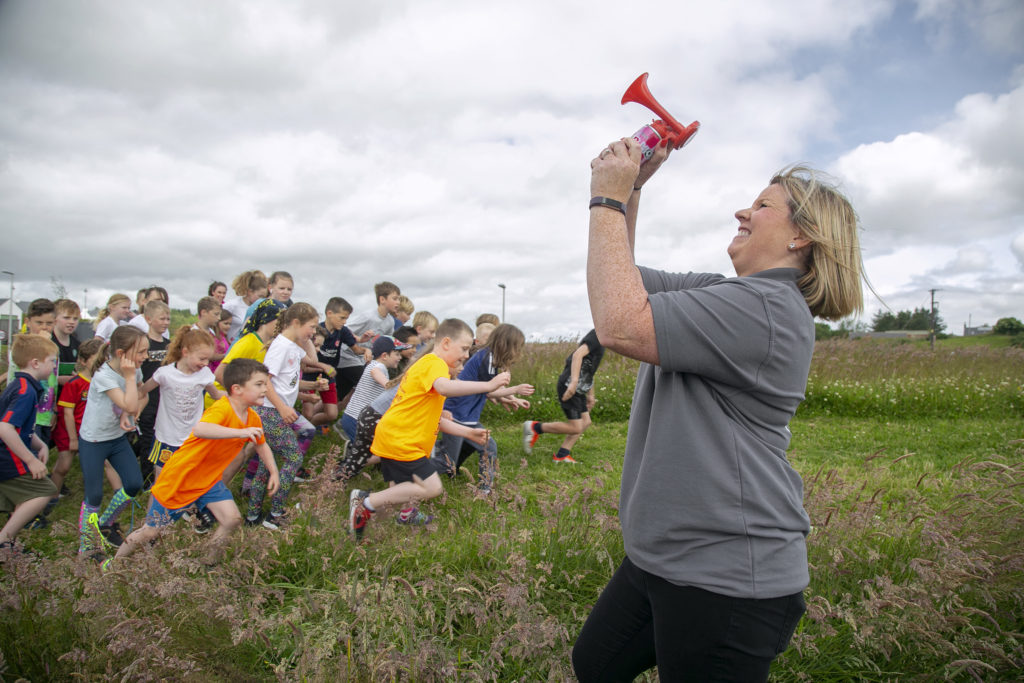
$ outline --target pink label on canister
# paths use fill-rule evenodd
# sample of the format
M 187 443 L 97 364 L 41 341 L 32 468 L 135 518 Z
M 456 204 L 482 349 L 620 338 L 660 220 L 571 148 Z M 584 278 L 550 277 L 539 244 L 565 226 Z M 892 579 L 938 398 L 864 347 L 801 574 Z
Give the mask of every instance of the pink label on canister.
M 661 137 L 655 129 L 649 124 L 640 129 L 632 136 L 634 140 L 640 144 L 643 156 L 643 160 L 645 161 L 650 159 L 661 140 Z

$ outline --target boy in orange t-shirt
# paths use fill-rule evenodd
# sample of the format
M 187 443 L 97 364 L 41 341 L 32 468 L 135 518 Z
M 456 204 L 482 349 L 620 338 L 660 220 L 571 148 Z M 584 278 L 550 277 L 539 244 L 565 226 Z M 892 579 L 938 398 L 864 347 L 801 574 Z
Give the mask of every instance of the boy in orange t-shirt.
M 179 518 L 194 504 L 200 509 L 207 508 L 220 524 L 211 541 L 211 548 L 204 563 L 213 564 L 219 559 L 221 548 L 228 537 L 243 521 L 231 493 L 222 482 L 223 473 L 245 443 L 250 441 L 256 445 L 256 452 L 270 473 L 267 490 L 271 494 L 279 487 L 279 477 L 274 457 L 264 438 L 261 419 L 251 407 L 262 404 L 269 385 L 269 374 L 266 366 L 254 359 L 238 358 L 224 368 L 223 383 L 229 394 L 218 400 L 206 411 L 187 439 L 166 464 L 151 491 L 151 497 L 145 523 L 125 539 L 114 559 L 126 557 L 140 544 L 155 539 L 163 528 Z M 104 570 L 109 568 L 111 559 L 103 563 Z
M 445 398 L 449 397 L 492 392 L 508 384 L 511 375 L 504 371 L 487 382 L 456 380 L 451 378 L 452 369 L 466 360 L 473 341 L 473 333 L 467 324 L 457 319 L 447 319 L 437 329 L 433 352 L 426 354 L 406 371 L 392 405 L 379 421 L 370 451 L 381 458 L 381 471 L 390 488 L 375 492 L 354 489 L 350 495 L 350 531 L 360 540 L 369 519 L 379 506 L 391 504 L 409 504 L 399 515 L 398 522 L 405 524 L 427 524 L 432 518 L 418 511 L 413 502 L 426 500 L 438 496 L 443 491 L 440 479 L 429 457 L 435 442 Z

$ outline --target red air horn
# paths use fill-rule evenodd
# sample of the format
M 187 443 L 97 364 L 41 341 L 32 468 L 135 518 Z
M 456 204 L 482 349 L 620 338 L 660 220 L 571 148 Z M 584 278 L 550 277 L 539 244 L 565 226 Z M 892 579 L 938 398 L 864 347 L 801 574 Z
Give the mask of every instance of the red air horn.
M 661 106 L 649 91 L 647 84 L 648 73 L 642 73 L 627 89 L 622 98 L 621 103 L 634 102 L 639 103 L 661 117 L 637 131 L 632 137 L 640 144 L 643 152 L 643 161 L 647 161 L 663 139 L 675 150 L 685 146 L 698 131 L 700 126 L 699 120 L 684 127 Z

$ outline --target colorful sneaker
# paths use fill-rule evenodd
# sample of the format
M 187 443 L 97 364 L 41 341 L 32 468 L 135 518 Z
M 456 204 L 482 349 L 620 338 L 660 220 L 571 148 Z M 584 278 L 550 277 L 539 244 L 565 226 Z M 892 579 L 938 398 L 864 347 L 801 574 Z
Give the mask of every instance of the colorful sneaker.
M 250 517 L 247 515 L 244 520 L 244 525 L 250 527 L 261 526 L 263 521 L 263 515 L 258 515 L 255 517 Z
M 401 512 L 396 518 L 397 523 L 403 525 L 411 525 L 420 526 L 428 524 L 433 520 L 433 516 L 425 514 L 416 509 L 404 517 Z
M 108 543 L 113 546 L 118 547 L 123 544 L 123 537 L 120 526 L 116 521 L 109 524 L 99 526 L 100 533 L 106 541 Z
M 105 573 L 109 571 L 112 567 L 112 558 L 108 558 L 101 561 L 100 566 L 101 572 Z
M 27 526 L 27 528 L 32 529 L 43 529 L 49 527 L 49 521 L 45 515 L 46 510 L 44 513 L 36 516 Z
M 294 476 L 293 481 L 296 483 L 302 483 L 310 481 L 313 479 L 313 475 L 304 467 L 298 470 Z
M 287 520 L 285 515 L 274 516 L 276 515 L 270 515 L 262 521 L 261 526 L 266 529 L 273 531 L 278 531 L 283 527 Z
M 534 446 L 540 435 L 533 430 L 534 421 L 527 420 L 523 424 L 523 432 L 522 443 L 524 451 L 528 454 L 531 454 Z
M 355 537 L 357 542 L 361 540 L 364 534 L 366 526 L 373 513 L 365 507 L 364 502 L 365 498 L 369 495 L 369 491 L 354 489 L 350 495 L 349 525 L 350 531 Z
M 216 522 L 216 519 L 207 507 L 203 507 L 196 516 L 198 521 L 194 529 L 195 533 L 200 534 L 205 534 L 209 532 Z
M 556 452 L 552 457 L 553 462 L 560 463 L 564 463 L 577 464 L 578 460 L 577 462 L 570 454 L 563 456 L 559 456 Z

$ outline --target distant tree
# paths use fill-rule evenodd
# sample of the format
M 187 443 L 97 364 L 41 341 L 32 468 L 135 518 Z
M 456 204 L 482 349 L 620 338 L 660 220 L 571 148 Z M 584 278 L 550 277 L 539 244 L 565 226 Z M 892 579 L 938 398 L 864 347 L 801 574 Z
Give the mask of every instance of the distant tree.
M 872 331 L 881 332 L 897 330 L 932 330 L 931 313 L 928 308 L 920 307 L 912 311 L 902 310 L 895 313 L 888 311 L 879 311 L 872 317 Z M 943 333 L 946 326 L 936 311 L 935 330 L 937 335 Z
M 1006 317 L 998 320 L 993 328 L 993 332 L 997 334 L 1010 335 L 1014 335 L 1024 333 L 1024 324 L 1018 319 L 1014 317 Z
M 63 282 L 62 278 L 51 276 L 50 279 L 51 287 L 54 295 L 54 299 L 64 299 L 68 298 L 68 291 Z
M 891 311 L 879 311 L 872 317 L 872 331 L 877 332 L 884 332 L 899 329 L 896 317 Z

